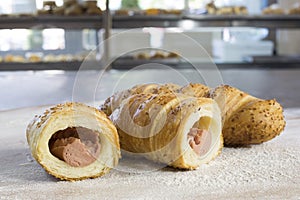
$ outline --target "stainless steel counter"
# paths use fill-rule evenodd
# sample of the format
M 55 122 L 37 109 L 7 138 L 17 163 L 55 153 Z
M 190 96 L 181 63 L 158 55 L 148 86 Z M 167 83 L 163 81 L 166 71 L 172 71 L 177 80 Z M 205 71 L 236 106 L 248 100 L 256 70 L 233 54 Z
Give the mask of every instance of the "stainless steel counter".
M 61 102 L 74 100 L 87 102 L 103 100 L 115 91 L 129 87 L 139 83 L 154 82 L 164 83 L 165 82 L 172 82 L 180 84 L 185 84 L 188 82 L 198 82 L 207 84 L 213 86 L 223 83 L 232 85 L 260 98 L 276 98 L 285 107 L 300 107 L 300 69 L 224 69 L 219 71 L 207 70 L 194 71 L 190 69 L 182 70 L 174 69 L 170 69 L 160 70 L 159 69 L 147 70 L 140 69 L 136 70 L 124 71 L 112 70 L 103 74 L 96 70 L 88 71 L 35 71 L 1 72 L 0 75 L 0 110 L 5 110 L 23 107 L 51 104 L 56 104 Z

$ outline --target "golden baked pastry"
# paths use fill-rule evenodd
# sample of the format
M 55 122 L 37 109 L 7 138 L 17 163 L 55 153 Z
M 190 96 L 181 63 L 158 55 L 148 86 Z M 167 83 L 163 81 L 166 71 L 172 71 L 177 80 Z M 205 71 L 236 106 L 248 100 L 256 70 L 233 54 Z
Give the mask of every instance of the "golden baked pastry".
M 64 0 L 63 5 L 65 6 L 63 7 L 67 7 L 66 8 L 71 6 L 75 4 L 78 4 L 77 0 Z
M 42 60 L 41 56 L 34 54 L 30 54 L 32 55 L 29 55 L 27 59 L 28 59 L 29 62 L 41 62 Z
M 281 105 L 275 100 L 265 100 L 254 97 L 233 87 L 226 85 L 222 85 L 212 90 L 210 90 L 207 86 L 200 84 L 190 84 L 183 87 L 179 92 L 198 97 L 212 97 L 218 104 L 222 113 L 222 122 L 223 126 L 222 131 L 225 146 L 242 146 L 254 144 L 259 144 L 271 140 L 282 132 L 285 126 L 285 122 Z
M 233 7 L 229 7 L 231 6 L 227 7 L 222 7 L 217 9 L 216 12 L 217 15 L 229 15 L 234 14 L 234 10 Z
M 27 61 L 26 60 L 23 56 L 19 55 L 17 55 L 7 54 L 4 58 L 4 62 L 18 62 L 22 63 Z
M 178 53 L 174 52 L 169 52 L 166 56 L 166 58 L 180 58 L 180 55 Z
M 264 9 L 263 8 L 262 14 L 267 15 L 280 15 L 284 14 L 284 10 L 281 8 L 272 7 L 268 7 Z
M 154 8 L 151 8 L 144 10 L 145 15 L 159 15 L 163 13 L 163 10 L 162 9 Z
M 209 2 L 211 3 L 206 4 L 206 9 L 208 14 L 226 15 L 234 15 L 232 14 L 239 15 L 244 15 L 248 14 L 248 12 L 247 7 L 243 6 L 227 6 L 219 7 L 219 8 L 215 5 L 214 1 Z
M 223 145 L 221 133 L 221 117 L 219 108 L 217 104 L 213 99 L 207 98 L 198 98 L 176 93 L 161 93 L 157 94 L 149 93 L 142 93 L 133 95 L 123 101 L 119 107 L 110 116 L 117 128 L 120 139 L 120 145 L 123 150 L 131 155 L 141 156 L 153 161 L 169 165 L 176 168 L 187 169 L 195 169 L 202 164 L 207 163 L 217 156 L 220 152 Z
M 83 8 L 87 9 L 92 8 L 98 7 L 97 6 L 97 0 L 87 0 L 82 3 Z
M 163 10 L 164 15 L 165 14 L 174 15 L 181 15 L 182 14 L 182 10 L 176 9 L 166 9 L 168 10 Z
M 52 13 L 56 15 L 64 15 L 65 9 L 65 7 L 63 6 L 59 7 L 57 7 L 53 9 Z
M 214 1 L 212 1 L 207 4 L 206 5 L 206 9 L 209 15 L 210 14 L 216 14 L 217 10 L 217 6 L 216 8 Z
M 135 59 L 140 59 L 145 60 L 150 59 L 150 54 L 146 52 L 141 52 L 135 55 L 134 56 Z
M 239 15 L 247 15 L 248 13 L 247 7 L 243 6 L 234 6 L 233 8 L 234 14 Z
M 66 8 L 64 12 L 65 15 L 70 16 L 74 16 L 83 14 L 83 10 L 81 6 L 78 4 L 74 4 L 71 6 Z
M 285 122 L 283 113 L 283 109 L 279 103 L 275 99 L 271 100 L 265 100 L 254 97 L 233 87 L 227 85 L 223 85 L 214 89 L 211 93 L 211 97 L 216 100 L 222 112 L 223 130 L 222 130 L 225 146 L 241 146 L 255 144 L 259 144 L 268 141 L 277 136 L 282 132 L 285 126 Z
M 28 125 L 26 133 L 28 143 L 33 156 L 40 165 L 50 174 L 60 179 L 72 181 L 98 177 L 107 173 L 109 170 L 117 165 L 120 155 L 119 138 L 115 127 L 105 114 L 98 110 L 80 103 L 66 103 L 57 105 L 47 110 L 40 116 L 36 116 L 32 122 Z
M 268 141 L 280 134 L 283 130 L 285 126 L 285 122 L 283 114 L 283 109 L 279 103 L 275 100 L 265 100 L 257 98 L 230 86 L 226 85 L 222 85 L 214 89 L 211 89 L 204 85 L 197 83 L 192 83 L 182 87 L 172 84 L 167 84 L 163 86 L 156 84 L 137 85 L 131 89 L 117 93 L 106 100 L 106 102 L 100 107 L 104 112 L 109 115 L 120 105 L 123 100 L 135 94 L 144 93 L 151 93 L 155 94 L 175 92 L 196 97 L 206 97 L 213 98 L 218 104 L 222 113 L 222 122 L 223 126 L 222 131 L 224 139 L 224 146 L 244 146 L 253 144 L 257 144 Z
M 145 84 L 137 85 L 130 89 L 117 92 L 110 97 L 106 99 L 104 103 L 100 106 L 100 110 L 102 111 L 109 116 L 121 103 L 124 100 L 133 95 L 143 93 L 152 93 L 154 94 L 171 92 L 175 91 L 180 88 L 180 86 L 175 84 L 166 84 L 162 85 L 151 83 L 147 84 Z
M 95 8 L 88 8 L 85 13 L 89 15 L 101 15 L 102 14 L 102 10 L 98 7 L 93 7 Z
M 151 55 L 150 59 L 162 59 L 166 58 L 166 54 L 164 52 L 160 51 L 154 51 L 156 52 L 152 55 Z
M 128 16 L 130 12 L 130 10 L 126 9 L 118 9 L 120 10 L 115 10 L 114 13 L 116 15 L 124 16 Z
M 288 12 L 289 15 L 296 15 L 300 14 L 300 7 L 293 7 L 295 8 L 291 8 Z
M 199 97 L 209 97 L 210 95 L 210 88 L 205 85 L 198 83 L 191 83 L 187 85 L 180 88 L 177 92 L 185 94 L 190 96 Z

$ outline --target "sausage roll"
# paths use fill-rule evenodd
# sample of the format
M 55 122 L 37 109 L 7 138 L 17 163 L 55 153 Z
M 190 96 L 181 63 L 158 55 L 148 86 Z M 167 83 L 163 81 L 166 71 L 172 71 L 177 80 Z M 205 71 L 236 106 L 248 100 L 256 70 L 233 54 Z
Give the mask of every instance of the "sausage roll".
M 112 113 L 111 118 L 118 130 L 121 148 L 126 152 L 147 158 L 153 161 L 166 164 L 175 168 L 190 169 L 195 169 L 200 165 L 208 162 L 220 153 L 223 143 L 221 132 L 221 119 L 219 107 L 214 100 L 207 98 L 198 98 L 170 92 L 171 93 L 161 93 L 157 94 L 147 93 L 135 94 L 122 101 L 121 105 Z
M 285 124 L 283 113 L 283 109 L 279 103 L 275 99 L 269 100 L 260 99 L 250 95 L 238 89 L 228 85 L 221 85 L 211 90 L 207 86 L 199 84 L 190 84 L 181 88 L 179 92 L 197 97 L 209 97 L 214 99 L 218 104 L 221 110 L 222 116 L 222 122 L 223 126 L 222 131 L 225 146 L 245 146 L 253 144 L 259 144 L 270 140 L 277 136 L 284 130 Z
M 104 174 L 117 165 L 120 155 L 119 139 L 116 128 L 103 112 L 80 103 L 67 103 L 57 105 L 44 112 L 43 115 L 36 116 L 32 122 L 28 125 L 26 133 L 28 143 L 33 156 L 40 165 L 50 174 L 60 179 L 73 181 L 82 179 L 99 177 Z

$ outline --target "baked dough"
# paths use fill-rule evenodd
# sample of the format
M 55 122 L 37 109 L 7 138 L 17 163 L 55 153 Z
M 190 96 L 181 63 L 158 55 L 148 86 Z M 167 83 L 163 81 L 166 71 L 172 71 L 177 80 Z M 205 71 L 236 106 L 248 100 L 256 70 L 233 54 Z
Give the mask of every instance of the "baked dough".
M 208 86 L 198 83 L 191 83 L 189 84 L 184 86 L 177 90 L 177 92 L 185 94 L 190 96 L 199 97 L 210 97 L 210 88 Z
M 112 168 L 116 166 L 120 157 L 120 151 L 119 140 L 116 128 L 103 112 L 80 103 L 66 103 L 57 105 L 44 112 L 43 115 L 36 116 L 28 126 L 26 133 L 28 143 L 33 156 L 40 165 L 50 174 L 60 179 L 72 181 L 98 177 L 107 173 Z M 63 134 L 70 134 L 66 131 L 74 131 L 71 129 L 84 130 L 90 132 L 97 133 L 96 137 L 100 142 L 100 146 L 101 148 L 93 162 L 84 166 L 75 166 L 70 164 L 54 155 L 53 155 L 51 147 L 53 142 L 54 136 L 61 132 L 66 132 Z M 82 138 L 78 130 L 78 138 L 74 136 L 77 142 L 81 142 Z M 72 156 L 72 151 L 71 153 L 66 156 Z M 87 140 L 87 144 L 92 142 Z M 59 136 L 63 138 L 67 136 Z
M 222 132 L 224 139 L 224 146 L 245 146 L 253 144 L 259 144 L 270 140 L 279 135 L 284 130 L 285 124 L 283 109 L 279 103 L 275 99 L 267 100 L 257 98 L 228 85 L 221 85 L 211 90 L 210 88 L 204 85 L 192 83 L 181 88 L 178 92 L 197 97 L 209 97 L 214 99 L 218 104 L 222 113 L 222 126 L 223 124 Z
M 270 140 L 279 135 L 284 130 L 285 124 L 283 109 L 279 103 L 275 99 L 267 100 L 257 98 L 235 88 L 227 85 L 221 85 L 218 87 L 212 89 L 203 84 L 195 83 L 191 83 L 182 87 L 175 84 L 167 84 L 163 85 L 153 84 L 138 85 L 128 90 L 117 93 L 107 100 L 101 107 L 108 115 L 120 105 L 123 100 L 135 94 L 144 93 L 152 93 L 154 94 L 175 92 L 199 98 L 204 97 L 214 99 L 218 104 L 221 110 L 222 122 L 223 127 L 222 132 L 224 139 L 224 146 L 245 146 L 255 144 L 259 144 Z
M 176 91 L 180 89 L 181 88 L 179 85 L 170 83 L 164 84 L 162 85 L 154 83 L 149 83 L 147 84 L 143 84 L 137 85 L 129 89 L 117 92 L 110 97 L 106 99 L 104 103 L 100 106 L 100 110 L 102 111 L 109 116 L 121 103 L 122 101 L 131 96 L 135 94 L 146 93 L 151 93 L 155 94 L 162 93 L 166 93 Z
M 135 94 L 122 101 L 121 105 L 112 112 L 111 118 L 118 130 L 121 148 L 127 153 L 145 157 L 153 161 L 166 164 L 175 168 L 190 169 L 195 169 L 202 164 L 210 161 L 219 154 L 223 145 L 221 133 L 221 119 L 219 107 L 213 99 L 192 97 L 182 94 L 170 93 L 159 93 L 155 94 L 151 93 L 146 93 Z M 198 131 L 200 135 L 194 134 Z
M 270 140 L 279 135 L 284 130 L 285 124 L 283 109 L 279 103 L 275 99 L 267 100 L 257 98 L 228 85 L 222 85 L 212 90 L 210 95 L 218 104 L 222 112 L 223 131 L 222 129 L 225 146 L 244 146 L 254 144 L 259 144 Z

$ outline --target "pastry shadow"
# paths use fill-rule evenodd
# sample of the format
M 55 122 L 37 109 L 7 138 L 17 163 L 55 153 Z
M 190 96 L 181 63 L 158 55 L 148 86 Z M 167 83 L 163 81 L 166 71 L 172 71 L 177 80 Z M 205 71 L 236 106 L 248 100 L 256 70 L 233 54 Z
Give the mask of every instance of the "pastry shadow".
M 166 164 L 158 163 L 152 161 L 140 156 L 134 156 L 122 155 L 122 157 L 119 161 L 119 162 L 118 166 L 115 167 L 115 171 L 116 170 L 123 172 L 136 174 L 149 173 L 156 171 L 160 171 L 167 166 Z
M 19 148 L 12 148 L 0 149 L 0 163 L 1 161 L 0 170 L 0 179 L 9 184 L 14 183 L 19 183 L 17 185 L 28 184 L 28 181 L 41 182 L 55 182 L 60 181 L 47 173 L 33 158 L 29 149 L 25 147 L 23 148 L 17 147 Z

